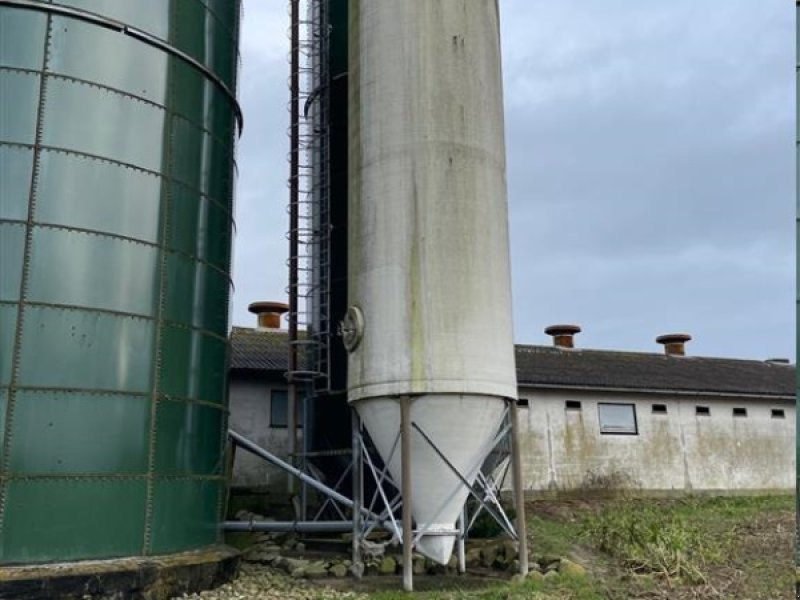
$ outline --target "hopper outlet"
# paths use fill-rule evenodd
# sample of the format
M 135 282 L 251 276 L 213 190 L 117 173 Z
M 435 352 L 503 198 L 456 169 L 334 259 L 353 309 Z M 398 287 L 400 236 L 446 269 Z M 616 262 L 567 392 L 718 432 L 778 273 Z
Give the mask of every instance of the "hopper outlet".
M 458 473 L 472 486 L 482 464 L 494 445 L 495 439 L 505 414 L 505 400 L 499 397 L 470 394 L 427 394 L 414 397 L 410 407 L 411 433 L 411 499 L 412 513 L 417 532 L 424 532 L 417 542 L 415 549 L 440 564 L 447 564 L 451 557 L 458 532 L 455 524 L 470 493 Z M 400 404 L 396 398 L 378 397 L 355 402 L 355 407 L 378 452 L 386 464 L 393 481 L 399 485 L 402 474 L 402 464 L 398 438 L 401 425 Z

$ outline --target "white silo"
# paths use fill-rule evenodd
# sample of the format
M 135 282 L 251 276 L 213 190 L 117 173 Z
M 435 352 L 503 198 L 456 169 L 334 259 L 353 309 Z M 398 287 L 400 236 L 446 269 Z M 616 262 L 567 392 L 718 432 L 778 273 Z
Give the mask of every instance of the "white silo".
M 399 396 L 412 397 L 411 417 L 461 473 L 473 476 L 503 418 L 505 402 L 517 396 L 512 331 L 498 3 L 494 0 L 350 0 L 349 293 L 349 330 L 348 394 L 381 455 L 387 457 L 400 427 Z M 438 534 L 421 538 L 417 549 L 441 563 L 447 563 L 453 550 L 455 523 L 469 492 L 416 430 L 411 443 L 412 512 L 419 528 L 427 526 Z M 396 451 L 388 465 L 395 482 L 400 480 L 400 455 Z

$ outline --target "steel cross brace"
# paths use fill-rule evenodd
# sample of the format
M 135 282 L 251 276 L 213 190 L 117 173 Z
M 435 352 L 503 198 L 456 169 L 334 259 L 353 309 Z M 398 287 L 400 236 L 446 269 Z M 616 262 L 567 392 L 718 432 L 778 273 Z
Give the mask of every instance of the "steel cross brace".
M 487 451 L 491 451 L 507 434 L 510 428 L 506 424 L 486 449 L 482 452 L 480 461 L 468 471 L 467 476 L 463 475 L 452 463 L 421 428 L 416 423 L 412 423 L 412 428 L 416 430 L 467 490 L 472 497 L 476 499 L 482 508 L 488 512 L 513 539 L 519 539 L 502 507 L 493 493 L 488 494 L 489 499 L 493 506 L 486 502 L 477 492 L 474 485 L 469 483 L 469 476 L 477 476 Z M 456 489 L 444 502 L 431 521 L 435 521 L 445 505 L 457 491 Z M 427 531 L 429 523 L 416 534 L 415 542 L 419 540 Z M 506 417 L 505 412 L 502 421 Z M 487 491 L 484 486 L 483 491 Z

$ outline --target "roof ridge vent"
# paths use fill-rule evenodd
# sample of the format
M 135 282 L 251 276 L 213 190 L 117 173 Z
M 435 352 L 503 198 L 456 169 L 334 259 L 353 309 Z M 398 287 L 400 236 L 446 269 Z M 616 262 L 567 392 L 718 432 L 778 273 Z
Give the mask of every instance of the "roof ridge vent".
M 249 311 L 257 316 L 258 330 L 262 330 L 266 329 L 277 330 L 281 329 L 281 315 L 289 311 L 289 307 L 286 303 L 267 301 L 252 302 L 248 307 Z
M 692 340 L 692 336 L 685 333 L 671 333 L 658 336 L 655 341 L 664 346 L 665 354 L 669 356 L 685 356 L 685 343 Z
M 574 336 L 582 331 L 581 326 L 570 324 L 557 324 L 546 327 L 544 331 L 546 334 L 552 336 L 554 347 L 562 349 L 574 349 Z

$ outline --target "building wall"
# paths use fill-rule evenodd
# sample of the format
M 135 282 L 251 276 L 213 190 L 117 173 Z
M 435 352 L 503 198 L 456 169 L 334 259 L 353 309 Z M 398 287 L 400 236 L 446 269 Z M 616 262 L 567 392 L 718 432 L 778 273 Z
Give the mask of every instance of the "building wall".
M 596 489 L 630 487 L 645 490 L 684 491 L 772 490 L 793 489 L 795 468 L 795 405 L 790 401 L 632 393 L 605 393 L 593 391 L 546 391 L 521 388 L 518 396 L 529 404 L 519 409 L 524 486 L 530 491 Z M 288 445 L 287 428 L 274 428 L 270 422 L 270 395 L 272 389 L 286 389 L 283 383 L 232 376 L 230 384 L 230 427 L 265 448 L 285 459 Z M 276 468 L 240 449 L 236 456 L 233 477 L 234 487 L 285 489 L 286 477 Z M 633 403 L 636 408 L 638 435 L 601 434 L 597 406 L 599 402 Z M 710 416 L 697 416 L 694 410 L 697 405 L 710 407 Z M 581 402 L 580 411 L 565 410 L 566 400 Z M 652 404 L 666 404 L 667 414 L 653 414 Z M 747 417 L 733 417 L 733 407 L 747 408 Z M 784 410 L 784 419 L 771 418 L 772 408 Z
M 791 401 L 618 393 L 551 391 L 520 389 L 520 398 L 528 400 L 528 406 L 520 410 L 524 482 L 529 491 L 630 487 L 651 490 L 768 490 L 793 488 L 795 467 L 795 406 Z M 638 435 L 601 434 L 597 406 L 599 402 L 635 404 L 638 429 Z M 582 402 L 580 411 L 565 410 L 567 400 Z M 652 404 L 666 404 L 667 414 L 653 414 Z M 709 406 L 710 416 L 696 415 L 696 405 Z M 747 408 L 747 417 L 733 417 L 733 407 Z M 772 418 L 772 408 L 784 410 L 784 419 Z
M 286 390 L 286 384 L 278 382 L 271 383 L 259 378 L 244 378 L 240 376 L 231 376 L 229 397 L 230 411 L 229 427 L 264 448 L 288 461 L 288 430 L 284 427 L 274 427 L 270 420 L 271 408 L 271 390 L 276 389 Z M 282 471 L 263 460 L 241 449 L 237 449 L 234 465 L 232 486 L 239 487 L 285 489 L 286 476 Z

